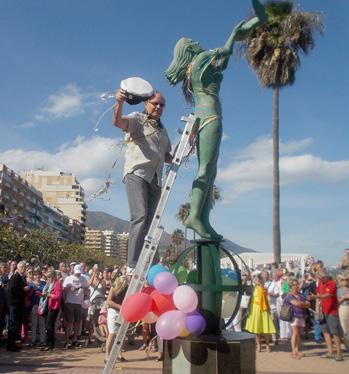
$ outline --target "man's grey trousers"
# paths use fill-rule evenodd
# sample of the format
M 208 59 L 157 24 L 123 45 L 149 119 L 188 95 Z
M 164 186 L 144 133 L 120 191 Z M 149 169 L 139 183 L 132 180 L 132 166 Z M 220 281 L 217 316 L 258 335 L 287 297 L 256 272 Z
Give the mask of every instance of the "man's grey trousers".
M 151 183 L 146 182 L 144 179 L 132 173 L 126 175 L 124 181 L 125 181 L 130 213 L 130 222 L 127 265 L 135 268 L 143 246 L 145 235 L 146 235 L 156 210 L 157 205 L 161 194 L 161 188 L 157 184 L 157 176 L 155 175 Z

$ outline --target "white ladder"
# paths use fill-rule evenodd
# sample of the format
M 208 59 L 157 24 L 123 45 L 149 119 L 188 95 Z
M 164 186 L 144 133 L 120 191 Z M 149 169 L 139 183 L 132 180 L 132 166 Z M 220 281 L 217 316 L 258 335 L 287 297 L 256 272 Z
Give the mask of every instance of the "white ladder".
M 150 268 L 161 238 L 164 229 L 160 225 L 160 221 L 178 171 L 180 165 L 184 156 L 189 143 L 190 137 L 194 135 L 197 130 L 197 122 L 194 114 L 191 114 L 187 117 L 181 117 L 181 120 L 186 122 L 181 138 L 174 155 L 169 173 L 166 178 L 156 210 L 146 237 L 145 238 L 144 244 L 130 283 L 126 294 L 125 299 L 130 295 L 141 292 L 146 280 L 147 274 Z M 116 321 L 116 333 L 115 340 L 106 364 L 102 374 L 112 374 L 113 369 L 129 326 L 129 322 L 123 320 L 120 312 Z

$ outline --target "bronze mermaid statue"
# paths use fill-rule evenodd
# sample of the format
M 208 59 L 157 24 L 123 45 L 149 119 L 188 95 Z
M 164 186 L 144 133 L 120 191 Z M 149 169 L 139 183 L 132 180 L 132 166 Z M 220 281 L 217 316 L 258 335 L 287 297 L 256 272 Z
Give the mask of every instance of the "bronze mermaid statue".
M 267 15 L 264 7 L 259 0 L 252 0 L 254 11 L 256 16 L 246 21 L 240 22 L 234 29 L 223 47 L 210 50 L 204 50 L 199 43 L 187 38 L 182 38 L 175 44 L 173 60 L 166 71 L 166 76 L 171 86 L 183 81 L 182 88 L 186 101 L 193 105 L 195 114 L 199 121 L 199 128 L 196 142 L 198 161 L 198 172 L 193 182 L 189 215 L 184 222 L 186 227 L 192 229 L 203 239 L 220 241 L 223 237 L 214 230 L 209 221 L 209 216 L 212 204 L 212 191 L 217 172 L 217 163 L 219 155 L 219 149 L 222 136 L 222 112 L 219 97 L 220 86 L 223 79 L 223 71 L 227 68 L 229 59 L 232 54 L 235 41 L 244 39 L 253 29 L 267 20 Z

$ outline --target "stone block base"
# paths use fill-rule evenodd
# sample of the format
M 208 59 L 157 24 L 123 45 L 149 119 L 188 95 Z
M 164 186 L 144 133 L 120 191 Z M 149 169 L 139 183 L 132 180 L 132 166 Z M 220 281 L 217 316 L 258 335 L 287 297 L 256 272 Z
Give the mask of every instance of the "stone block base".
M 247 333 L 228 331 L 224 331 L 219 335 L 203 335 L 196 337 L 178 338 L 171 341 L 166 341 L 164 348 L 164 359 L 163 374 L 255 374 L 256 370 L 255 336 Z

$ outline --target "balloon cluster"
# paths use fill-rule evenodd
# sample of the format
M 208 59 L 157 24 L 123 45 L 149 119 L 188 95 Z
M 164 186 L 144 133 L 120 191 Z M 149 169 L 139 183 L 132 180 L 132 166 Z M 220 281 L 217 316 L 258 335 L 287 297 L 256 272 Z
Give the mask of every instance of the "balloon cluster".
M 170 340 L 179 336 L 184 337 L 190 335 L 196 336 L 201 334 L 205 330 L 206 324 L 204 317 L 196 310 L 198 303 L 198 297 L 194 289 L 187 285 L 178 285 L 178 280 L 167 268 L 161 265 L 155 265 L 150 268 L 147 278 L 147 282 L 149 286 L 145 287 L 140 293 L 133 294 L 124 300 L 121 311 L 123 319 L 129 322 L 135 322 L 141 320 L 146 323 L 156 323 L 156 330 L 158 335 L 163 339 Z

